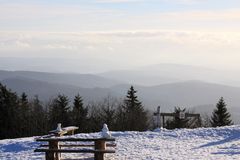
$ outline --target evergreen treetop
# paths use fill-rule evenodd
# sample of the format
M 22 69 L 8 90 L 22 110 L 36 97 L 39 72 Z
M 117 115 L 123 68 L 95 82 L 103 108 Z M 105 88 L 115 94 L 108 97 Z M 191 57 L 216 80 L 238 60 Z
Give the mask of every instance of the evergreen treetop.
M 86 132 L 87 128 L 86 129 L 87 124 L 86 124 L 87 122 L 88 108 L 87 108 L 83 106 L 83 102 L 82 98 L 79 94 L 75 96 L 73 104 L 73 109 L 71 114 L 72 124 L 79 127 L 79 132 Z
M 227 110 L 226 104 L 223 98 L 224 97 L 221 97 L 216 106 L 216 110 L 215 108 L 212 114 L 211 120 L 211 124 L 213 127 L 222 126 L 231 125 L 233 124 L 231 118 L 230 120 L 231 115 L 230 114 Z
M 62 126 L 66 126 L 69 125 L 70 119 L 68 113 L 70 107 L 69 106 L 69 100 L 67 96 L 59 94 L 52 102 L 49 107 L 50 107 L 50 111 L 49 116 L 50 122 L 52 126 L 50 127 L 54 128 L 56 127 L 58 123 L 62 123 Z
M 125 124 L 123 129 L 125 130 L 129 130 L 142 131 L 146 130 L 148 126 L 147 117 L 147 113 L 136 95 L 137 91 L 135 90 L 133 86 L 131 86 L 127 93 L 127 95 L 124 101 L 123 106 L 125 117 Z

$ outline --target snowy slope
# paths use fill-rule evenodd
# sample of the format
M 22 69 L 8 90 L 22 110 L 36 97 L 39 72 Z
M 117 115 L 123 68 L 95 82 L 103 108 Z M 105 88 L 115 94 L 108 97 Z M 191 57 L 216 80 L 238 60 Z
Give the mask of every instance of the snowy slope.
M 235 126 L 216 128 L 183 129 L 169 130 L 164 129 L 160 130 L 143 132 L 112 132 L 112 135 L 116 138 L 117 148 L 116 154 L 109 154 L 106 159 L 133 160 L 140 160 L 138 159 L 147 160 L 195 160 L 199 159 L 204 160 L 223 160 L 240 159 L 240 125 L 235 125 Z M 24 138 L 4 140 L 0 141 L 0 160 L 9 159 L 10 160 L 33 159 L 44 159 L 44 153 L 34 153 L 33 149 L 37 147 L 39 143 L 34 142 L 34 137 L 29 138 Z M 94 155 L 78 154 L 70 154 L 62 155 L 66 158 L 90 159 Z M 74 136 L 78 137 L 99 137 L 100 133 L 93 133 L 89 134 L 80 134 Z

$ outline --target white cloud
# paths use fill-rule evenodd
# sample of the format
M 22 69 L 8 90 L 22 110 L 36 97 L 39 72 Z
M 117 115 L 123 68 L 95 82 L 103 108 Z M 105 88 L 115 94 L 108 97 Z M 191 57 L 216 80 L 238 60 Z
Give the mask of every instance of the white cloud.
M 142 2 L 150 3 L 153 2 L 161 2 L 170 3 L 185 4 L 190 4 L 203 3 L 209 0 L 95 0 L 95 2 L 100 3 L 131 3 L 135 2 L 133 3 Z
M 16 47 L 23 48 L 30 48 L 30 44 L 22 41 L 16 40 L 15 45 L 16 43 Z
M 128 38 L 135 39 L 150 40 L 152 39 L 157 40 L 161 40 L 182 44 L 190 43 L 203 44 L 207 44 L 211 45 L 215 44 L 224 45 L 238 45 L 240 41 L 240 32 L 209 32 L 193 31 L 161 30 L 141 30 L 137 31 L 123 31 L 101 32 L 94 32 L 82 33 L 82 34 L 83 35 L 90 38 L 91 39 L 90 37 L 95 37 L 95 42 L 105 43 L 111 42 L 109 39 L 115 39 L 113 40 L 120 42 L 117 40 L 124 39 L 130 39 Z M 73 33 L 70 35 L 75 36 L 73 35 L 77 36 L 82 35 L 77 33 Z M 109 41 L 106 41 L 107 38 Z
M 93 31 L 126 30 L 139 30 L 162 29 L 187 30 L 196 30 L 213 31 L 216 29 L 223 31 L 231 30 L 240 31 L 240 12 L 239 8 L 231 9 L 205 10 L 200 9 L 196 10 L 170 11 L 171 10 L 160 11 L 153 11 L 149 10 L 148 12 L 144 11 L 136 13 L 127 9 L 114 8 L 81 5 L 48 5 L 50 6 L 31 4 L 4 4 L 0 6 L 0 19 L 1 23 L 0 30 L 22 30 L 45 31 L 58 31 L 60 32 L 65 31 L 67 32 L 72 31 L 76 32 L 83 31 Z M 121 2 L 125 1 L 132 2 L 141 2 L 137 0 L 100 0 L 97 2 Z M 174 0 L 170 3 L 177 2 L 200 2 L 197 0 Z M 164 1 L 171 1 L 169 0 L 161 0 Z
M 137 30 L 135 31 L 120 31 L 98 32 L 58 32 L 0 32 L 0 42 L 2 45 L 2 50 L 4 47 L 11 49 L 16 49 L 20 47 L 30 48 L 29 47 L 35 48 L 62 49 L 76 50 L 83 47 L 88 49 L 93 50 L 98 46 L 109 46 L 106 48 L 115 48 L 107 45 L 121 45 L 130 41 L 135 41 L 136 44 L 140 42 L 150 41 L 160 42 L 183 45 L 195 44 L 197 46 L 202 45 L 206 45 L 210 46 L 212 45 L 220 47 L 223 46 L 233 46 L 237 47 L 240 42 L 240 32 L 212 32 L 190 31 L 164 30 Z
M 96 0 L 97 3 L 125 3 L 138 2 L 142 2 L 147 0 Z
M 54 21 L 62 20 L 66 17 L 71 18 L 80 18 L 80 20 L 85 17 L 92 16 L 107 14 L 111 14 L 118 13 L 117 10 L 107 9 L 103 9 L 95 7 L 76 5 L 54 5 L 56 6 L 48 5 L 24 4 L 21 4 L 15 3 L 17 4 L 4 4 L 0 6 L 0 20 L 12 21 L 14 20 L 18 21 L 19 20 L 26 23 L 27 21 L 42 20 L 46 21 L 50 19 Z
M 42 47 L 45 49 L 56 49 L 60 50 L 58 49 L 63 50 L 76 50 L 77 48 L 78 47 L 67 44 L 66 45 L 60 44 L 49 44 Z
M 216 65 L 222 65 L 226 66 L 231 65 L 239 65 L 235 62 L 240 58 L 239 52 L 240 48 L 240 32 L 206 32 L 188 31 L 166 30 L 137 30 L 135 31 L 120 31 L 98 32 L 73 32 L 69 33 L 47 32 L 0 32 L 0 57 L 13 56 L 19 56 L 26 57 L 30 56 L 39 57 L 57 57 L 77 59 L 85 58 L 86 59 L 96 58 L 105 61 L 114 66 L 124 64 L 125 66 L 132 65 L 144 65 L 158 63 L 179 63 L 205 65 L 207 66 Z
M 229 9 L 227 10 L 216 10 L 208 11 L 210 10 L 202 11 L 191 11 L 173 12 L 169 12 L 161 14 L 159 15 L 162 17 L 174 18 L 177 19 L 182 20 L 199 21 L 205 20 L 209 21 L 213 20 L 214 21 L 220 21 L 224 22 L 234 20 L 240 20 L 240 10 L 238 9 Z
M 6 3 L 0 5 L 0 43 L 0 56 L 20 56 L 25 57 L 29 56 L 60 57 L 78 59 L 86 57 L 95 58 L 109 61 L 111 65 L 121 64 L 128 65 L 134 65 L 159 63 L 163 62 L 214 65 L 218 63 L 223 65 L 238 64 L 236 61 L 240 59 L 239 51 L 240 49 L 240 12 L 239 8 L 229 9 L 216 8 L 212 10 L 200 7 L 196 10 L 192 9 L 188 6 L 183 6 L 188 9 L 173 9 L 169 8 L 156 10 L 156 8 L 152 10 L 147 5 L 142 8 L 148 8 L 142 11 L 138 8 L 131 9 L 135 4 L 145 4 L 150 3 L 159 5 L 169 3 L 168 6 L 175 4 L 183 4 L 189 5 L 197 3 L 207 3 L 211 1 L 207 0 L 105 0 L 93 0 L 89 3 L 84 3 L 84 5 L 57 4 L 53 5 L 27 3 Z M 125 5 L 130 8 L 119 7 L 115 6 L 119 4 L 101 5 L 91 2 L 104 3 L 132 3 L 133 5 Z M 3 31 L 8 30 L 8 32 Z
M 162 0 L 162 1 L 170 3 L 186 4 L 193 4 L 200 3 L 204 3 L 210 0 Z

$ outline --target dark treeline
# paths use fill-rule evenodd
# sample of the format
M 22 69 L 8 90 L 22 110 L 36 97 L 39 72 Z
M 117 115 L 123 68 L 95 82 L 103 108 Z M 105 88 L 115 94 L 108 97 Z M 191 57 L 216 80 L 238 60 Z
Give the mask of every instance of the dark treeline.
M 79 94 L 75 96 L 72 103 L 67 96 L 60 94 L 46 103 L 41 102 L 37 96 L 31 99 L 24 93 L 18 95 L 0 83 L 0 139 L 43 135 L 47 134 L 51 130 L 56 129 L 57 123 L 61 123 L 63 127 L 68 126 L 78 126 L 79 128 L 78 132 L 84 133 L 89 132 L 95 132 L 100 131 L 104 123 L 108 124 L 109 129 L 113 131 L 145 131 L 154 127 L 151 122 L 152 116 L 149 111 L 147 111 L 138 99 L 136 90 L 131 86 L 127 92 L 126 97 L 122 100 L 115 99 L 111 97 L 107 97 L 101 101 L 89 103 L 85 105 L 82 98 Z M 230 114 L 227 112 L 226 105 L 222 97 L 218 103 L 208 124 L 210 126 L 216 126 L 231 125 Z M 166 128 L 172 129 L 175 128 L 183 128 L 187 127 L 188 120 L 181 120 L 177 116 L 172 119 L 168 119 Z M 176 107 L 174 112 L 178 113 L 185 110 Z
M 126 130 L 139 131 L 143 131 L 149 128 L 148 118 L 147 116 L 148 112 L 144 108 L 142 104 L 138 99 L 136 95 L 136 92 L 133 87 L 130 88 L 125 99 L 122 101 L 109 97 L 99 102 L 94 102 L 84 105 L 82 98 L 78 93 L 71 104 L 67 96 L 61 94 L 50 100 L 45 104 L 42 103 L 37 96 L 29 100 L 27 95 L 23 93 L 19 96 L 14 92 L 13 92 L 4 85 L 0 84 L 0 139 L 22 137 L 48 134 L 49 131 L 54 129 L 57 127 L 57 123 L 61 123 L 63 127 L 66 126 L 78 126 L 79 128 L 78 132 L 93 132 L 100 131 L 105 122 L 111 130 L 126 131 Z

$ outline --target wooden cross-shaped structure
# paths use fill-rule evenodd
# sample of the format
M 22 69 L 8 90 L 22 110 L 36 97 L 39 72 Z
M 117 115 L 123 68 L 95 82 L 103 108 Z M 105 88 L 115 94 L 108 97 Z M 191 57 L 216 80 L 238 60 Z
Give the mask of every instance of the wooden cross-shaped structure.
M 158 112 L 154 112 L 154 116 L 156 116 L 157 121 L 156 125 L 157 123 L 157 128 L 163 127 L 163 129 L 166 125 L 165 124 L 165 117 L 175 117 L 177 116 L 182 119 L 188 118 L 192 118 L 191 123 L 189 127 L 192 128 L 196 127 L 193 125 L 200 123 L 200 114 L 185 113 L 183 112 L 182 114 L 182 112 L 178 114 L 176 113 L 161 113 L 160 110 L 160 106 L 158 106 L 157 111 Z M 162 126 L 161 124 L 162 121 Z

